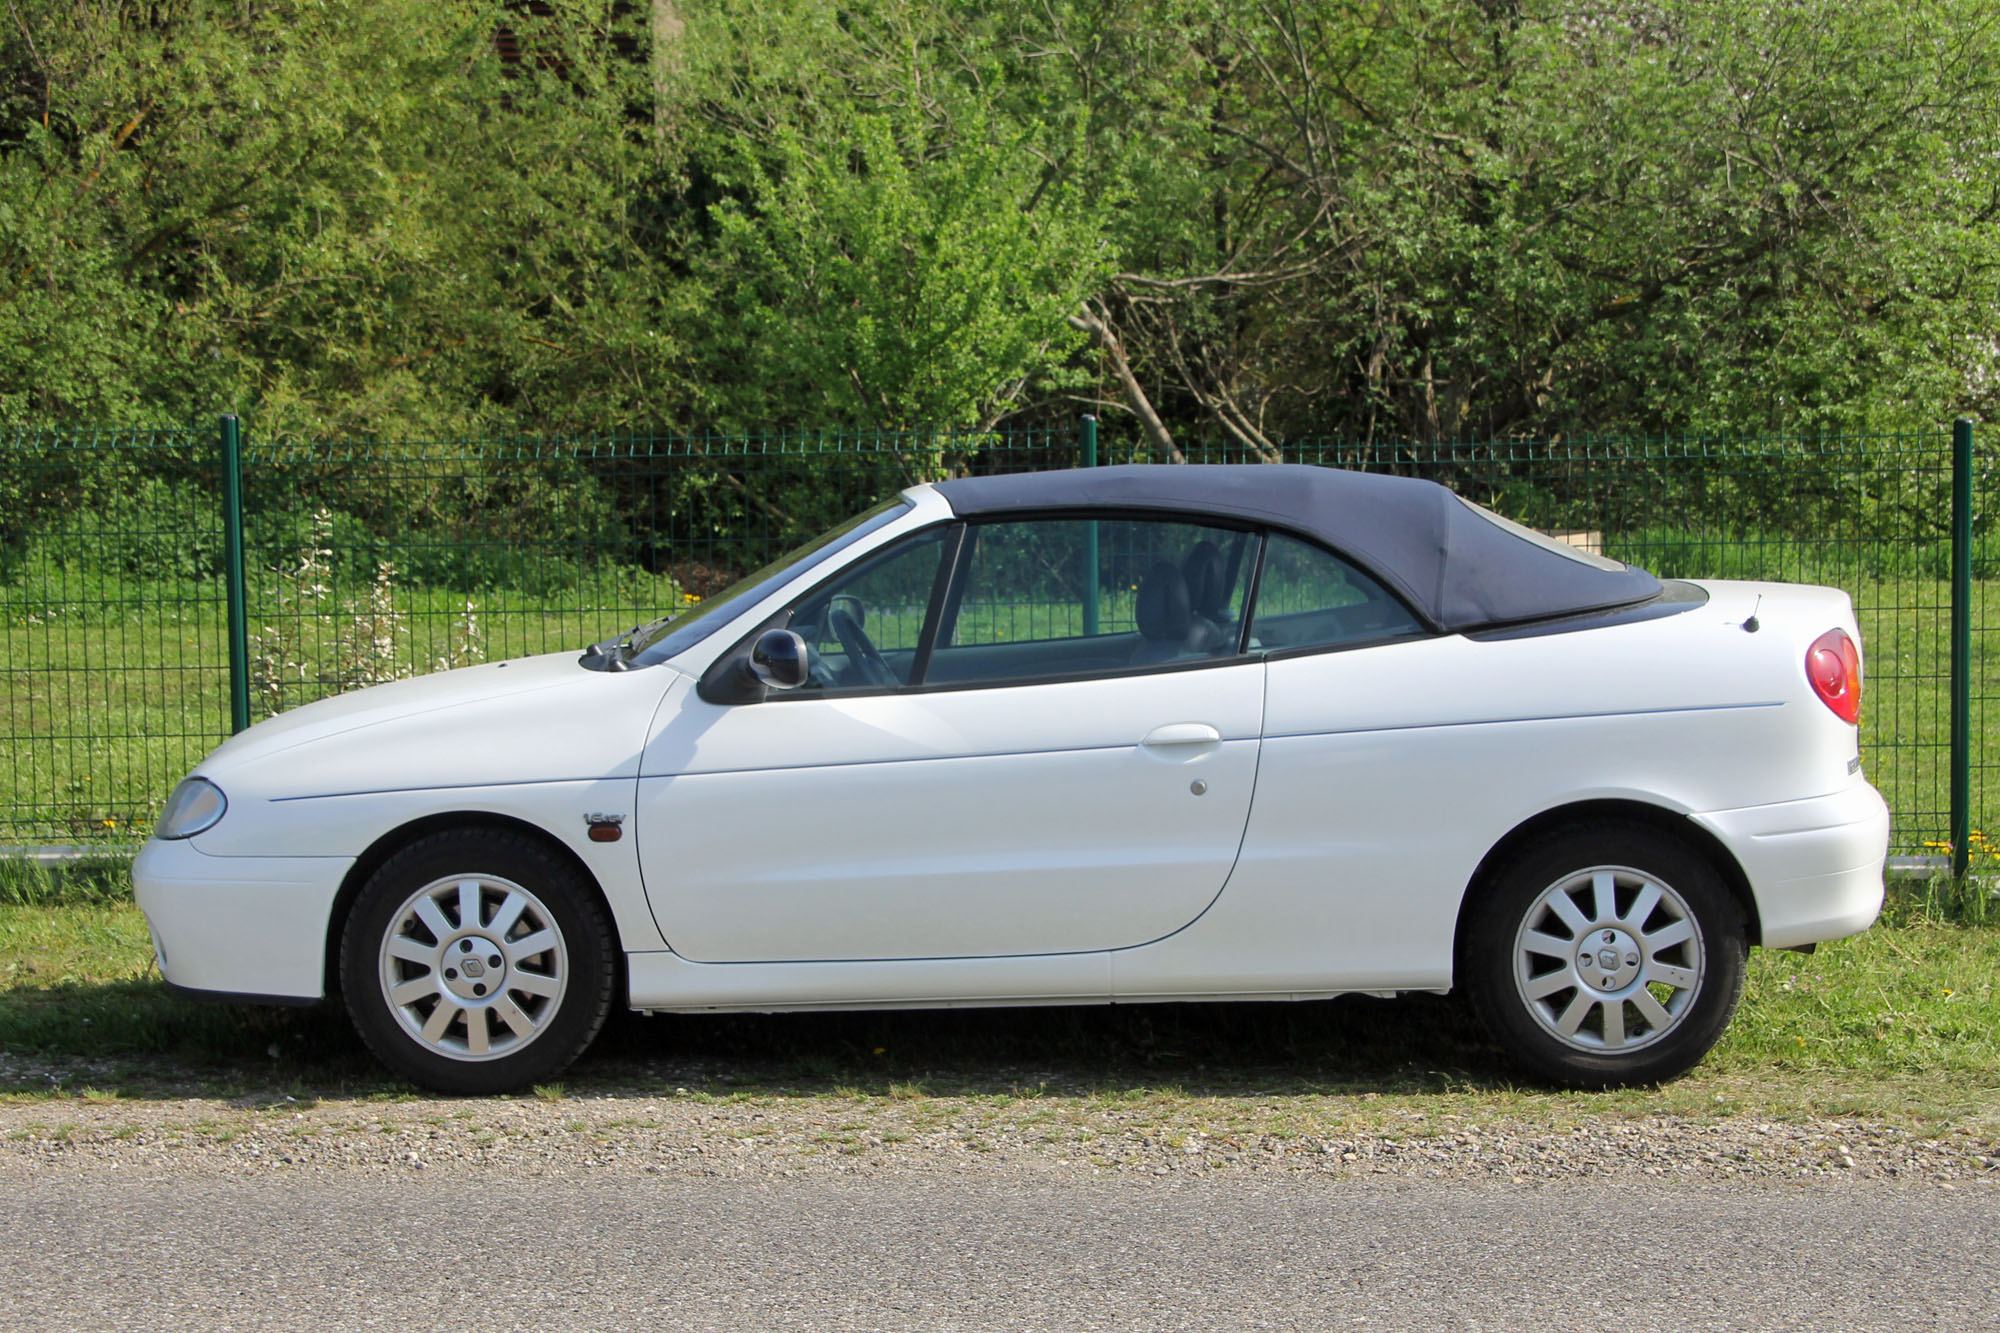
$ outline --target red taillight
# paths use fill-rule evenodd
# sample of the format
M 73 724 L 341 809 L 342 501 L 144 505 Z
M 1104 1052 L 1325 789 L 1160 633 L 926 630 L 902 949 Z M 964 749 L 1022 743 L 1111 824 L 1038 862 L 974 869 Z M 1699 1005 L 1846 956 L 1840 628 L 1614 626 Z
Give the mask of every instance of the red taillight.
M 1855 642 L 1844 630 L 1836 628 L 1822 635 L 1811 645 L 1806 658 L 1807 675 L 1817 695 L 1838 717 L 1849 723 L 1857 722 L 1861 703 L 1862 683 L 1860 652 Z

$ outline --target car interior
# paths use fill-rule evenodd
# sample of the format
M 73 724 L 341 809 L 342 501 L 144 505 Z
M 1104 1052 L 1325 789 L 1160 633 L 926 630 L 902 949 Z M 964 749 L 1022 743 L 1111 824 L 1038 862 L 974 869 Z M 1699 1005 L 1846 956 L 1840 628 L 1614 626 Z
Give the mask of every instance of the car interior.
M 940 611 L 940 631 L 924 669 L 922 686 L 965 686 L 1072 678 L 1167 667 L 1261 652 L 1351 646 L 1422 631 L 1417 619 L 1394 596 L 1338 556 L 1294 537 L 1160 520 L 1067 519 L 988 522 L 967 527 L 967 550 Z M 910 687 L 947 546 L 940 528 L 892 548 L 797 603 L 786 623 L 808 643 L 811 673 L 802 694 L 823 694 Z M 1242 611 L 1255 595 L 1259 609 L 1246 637 Z M 1094 554 L 1098 576 L 1094 590 L 1080 573 Z

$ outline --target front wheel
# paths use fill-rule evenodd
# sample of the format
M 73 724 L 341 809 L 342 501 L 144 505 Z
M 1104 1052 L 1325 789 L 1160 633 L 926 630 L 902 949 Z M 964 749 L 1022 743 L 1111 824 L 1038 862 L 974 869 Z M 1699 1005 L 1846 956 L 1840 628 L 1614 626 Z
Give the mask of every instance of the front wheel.
M 1747 948 L 1743 912 L 1711 864 L 1686 845 L 1645 825 L 1610 825 L 1556 835 L 1533 846 L 1490 884 L 1471 916 L 1462 959 L 1474 1004 L 1495 1040 L 1521 1063 L 1555 1083 L 1588 1088 L 1645 1084 L 1676 1077 L 1698 1062 L 1718 1040 L 1742 996 Z
M 550 1077 L 571 1063 L 593 1039 L 608 1013 L 614 982 L 611 934 L 595 893 L 576 869 L 530 838 L 504 832 L 464 830 L 433 834 L 398 852 L 368 880 L 349 915 L 341 946 L 341 980 L 350 1016 L 365 1042 L 386 1065 L 424 1087 L 447 1093 L 485 1093 L 516 1089 Z

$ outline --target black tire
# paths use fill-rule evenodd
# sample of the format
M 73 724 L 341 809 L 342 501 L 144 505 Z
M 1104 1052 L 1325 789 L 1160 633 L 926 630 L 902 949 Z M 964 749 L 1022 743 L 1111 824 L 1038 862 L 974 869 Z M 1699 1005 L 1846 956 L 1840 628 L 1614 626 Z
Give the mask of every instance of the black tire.
M 348 914 L 340 946 L 340 975 L 346 1006 L 360 1037 L 387 1067 L 425 1088 L 452 1095 L 511 1091 L 548 1079 L 568 1066 L 593 1040 L 607 1016 L 615 987 L 614 942 L 596 890 L 574 866 L 531 837 L 489 828 L 429 834 L 394 855 L 369 878 Z M 477 919 L 465 921 L 468 900 Z
M 1468 915 L 1459 961 L 1474 1007 L 1496 1042 L 1517 1061 L 1551 1083 L 1579 1088 L 1645 1085 L 1677 1077 L 1697 1063 L 1719 1039 L 1742 997 L 1747 949 L 1744 912 L 1709 859 L 1660 829 L 1638 823 L 1609 823 L 1557 833 L 1534 844 L 1480 889 Z M 1603 906 L 1602 887 L 1612 890 L 1609 912 Z

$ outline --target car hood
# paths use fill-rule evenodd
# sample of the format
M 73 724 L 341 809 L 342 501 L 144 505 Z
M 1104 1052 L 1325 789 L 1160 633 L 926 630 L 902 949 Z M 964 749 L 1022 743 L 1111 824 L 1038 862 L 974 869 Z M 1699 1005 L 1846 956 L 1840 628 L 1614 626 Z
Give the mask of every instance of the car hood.
M 585 669 L 574 653 L 559 653 L 465 668 L 354 691 L 279 714 L 226 741 L 195 770 L 235 797 L 248 788 L 269 799 L 374 791 L 607 777 L 635 772 L 648 725 L 663 696 L 688 677 L 670 668 L 616 674 Z

